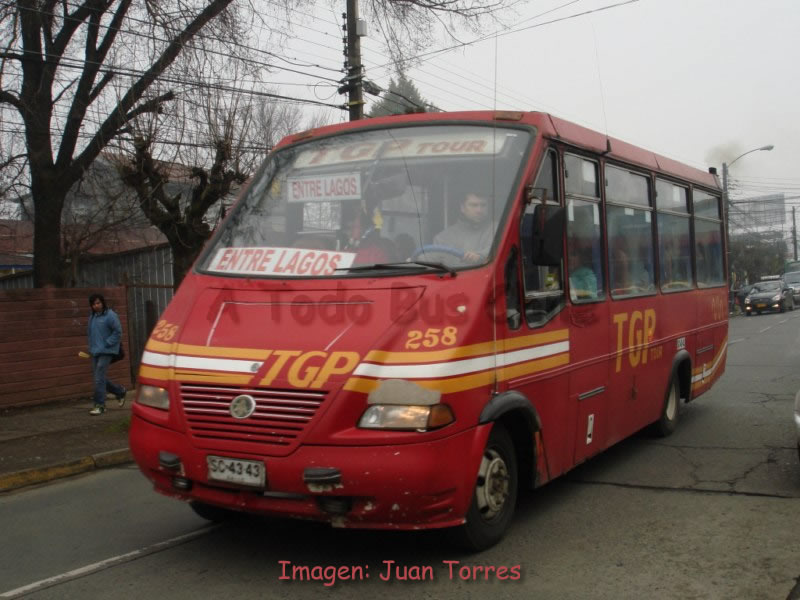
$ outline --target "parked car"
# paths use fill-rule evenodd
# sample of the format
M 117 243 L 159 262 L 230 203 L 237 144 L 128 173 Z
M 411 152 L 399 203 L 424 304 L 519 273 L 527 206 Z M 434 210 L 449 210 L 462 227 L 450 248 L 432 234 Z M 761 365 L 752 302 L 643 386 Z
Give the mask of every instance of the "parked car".
M 796 271 L 784 274 L 784 280 L 787 285 L 792 288 L 795 303 L 800 302 L 800 271 Z
M 791 288 L 782 280 L 770 280 L 768 281 L 762 281 L 754 285 L 745 299 L 745 313 L 747 317 L 756 312 L 760 314 L 763 312 L 777 310 L 781 312 L 794 309 L 794 297 Z

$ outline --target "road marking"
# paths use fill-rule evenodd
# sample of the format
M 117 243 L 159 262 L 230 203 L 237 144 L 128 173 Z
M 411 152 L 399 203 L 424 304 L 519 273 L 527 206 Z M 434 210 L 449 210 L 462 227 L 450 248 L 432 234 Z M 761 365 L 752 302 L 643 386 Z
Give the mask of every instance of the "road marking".
M 740 338 L 733 340 L 729 341 L 729 345 L 732 345 L 739 342 L 744 341 L 747 339 L 745 338 Z
M 787 318 L 785 319 L 784 319 L 780 321 L 779 320 L 779 324 L 786 323 L 789 319 Z
M 219 525 L 212 525 L 199 530 L 165 540 L 137 550 L 103 560 L 5 592 L 0 593 L 0 598 L 15 598 L 36 591 L 66 582 L 131 560 L 162 551 L 189 541 L 206 534 L 217 528 Z
M 762 333 L 767 331 L 773 327 L 771 326 L 764 328 L 760 330 L 759 329 L 759 333 Z

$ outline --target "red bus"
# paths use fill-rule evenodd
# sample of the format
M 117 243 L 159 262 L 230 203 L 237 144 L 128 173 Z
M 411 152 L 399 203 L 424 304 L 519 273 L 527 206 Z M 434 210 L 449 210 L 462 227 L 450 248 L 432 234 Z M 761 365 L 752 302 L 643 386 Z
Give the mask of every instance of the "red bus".
M 216 520 L 238 511 L 320 520 L 342 527 L 389 529 L 450 528 L 468 548 L 483 549 L 497 542 L 510 525 L 519 489 L 538 487 L 646 426 L 665 436 L 676 428 L 681 406 L 709 389 L 724 371 L 727 339 L 727 290 L 721 194 L 716 176 L 544 113 L 467 112 L 421 114 L 372 119 L 320 128 L 286 138 L 268 158 L 181 285 L 151 335 L 142 358 L 130 435 L 132 454 L 157 491 L 189 502 L 199 515 Z

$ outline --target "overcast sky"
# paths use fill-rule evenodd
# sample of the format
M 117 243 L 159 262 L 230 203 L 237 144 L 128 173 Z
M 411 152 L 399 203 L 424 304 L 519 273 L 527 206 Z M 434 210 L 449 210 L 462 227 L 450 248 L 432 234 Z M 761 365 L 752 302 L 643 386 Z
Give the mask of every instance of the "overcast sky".
M 730 168 L 731 180 L 744 197 L 783 191 L 790 195 L 800 195 L 800 64 L 800 0 L 640 0 L 622 4 L 625 0 L 534 0 L 520 6 L 511 32 L 500 30 L 498 36 L 445 53 L 428 56 L 408 73 L 426 99 L 447 111 L 489 108 L 543 110 L 704 169 L 729 161 L 751 149 L 774 143 L 774 151 L 750 153 Z M 386 87 L 391 73 L 377 39 L 366 39 L 361 43 L 368 77 Z M 453 45 L 443 37 L 437 48 Z M 474 36 L 463 35 L 462 41 L 474 40 Z

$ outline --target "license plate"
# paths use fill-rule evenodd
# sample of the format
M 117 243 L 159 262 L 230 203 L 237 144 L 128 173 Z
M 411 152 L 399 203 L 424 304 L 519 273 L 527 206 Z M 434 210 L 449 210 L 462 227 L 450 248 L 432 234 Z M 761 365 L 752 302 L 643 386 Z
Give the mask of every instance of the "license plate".
M 208 474 L 208 478 L 212 480 L 249 486 L 259 487 L 263 488 L 265 485 L 265 465 L 261 462 L 213 456 L 207 456 Z
M 755 306 L 758 308 L 766 308 L 767 305 L 763 303 L 760 303 Z

